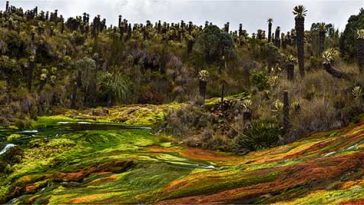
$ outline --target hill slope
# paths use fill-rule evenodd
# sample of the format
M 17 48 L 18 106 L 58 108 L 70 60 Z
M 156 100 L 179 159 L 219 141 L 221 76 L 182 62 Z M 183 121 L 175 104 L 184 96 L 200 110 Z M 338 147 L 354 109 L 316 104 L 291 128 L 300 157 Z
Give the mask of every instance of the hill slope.
M 314 134 L 300 141 L 279 147 L 250 153 L 244 156 L 240 156 L 185 147 L 170 143 L 171 138 L 167 136 L 153 136 L 148 129 L 135 127 L 122 127 L 118 124 L 99 122 L 82 122 L 78 119 L 58 116 L 59 117 L 41 117 L 38 123 L 38 132 L 29 139 L 24 133 L 17 137 L 8 137 L 7 142 L 18 144 L 23 150 L 23 156 L 19 163 L 12 165 L 10 174 L 1 174 L 0 198 L 2 202 L 27 203 L 42 203 L 47 202 L 52 204 L 67 203 L 144 203 L 173 204 L 207 203 L 256 203 L 319 204 L 364 203 L 364 122 L 343 129 Z M 48 124 L 46 128 L 39 126 Z M 146 111 L 150 107 L 145 106 Z

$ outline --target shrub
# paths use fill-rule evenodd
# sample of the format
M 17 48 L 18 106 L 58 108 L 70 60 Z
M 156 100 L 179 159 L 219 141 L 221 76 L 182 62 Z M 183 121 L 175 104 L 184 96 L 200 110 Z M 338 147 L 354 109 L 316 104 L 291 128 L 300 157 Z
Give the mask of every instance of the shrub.
M 277 144 L 281 135 L 281 131 L 280 127 L 277 123 L 273 121 L 261 120 L 253 121 L 251 127 L 245 130 L 243 134 L 237 137 L 234 142 L 234 151 L 237 153 L 242 153 L 270 147 Z
M 269 83 L 269 79 L 265 73 L 261 71 L 257 71 L 251 75 L 251 82 L 253 86 L 257 87 L 259 91 L 266 90 L 264 89 L 269 89 L 270 85 Z

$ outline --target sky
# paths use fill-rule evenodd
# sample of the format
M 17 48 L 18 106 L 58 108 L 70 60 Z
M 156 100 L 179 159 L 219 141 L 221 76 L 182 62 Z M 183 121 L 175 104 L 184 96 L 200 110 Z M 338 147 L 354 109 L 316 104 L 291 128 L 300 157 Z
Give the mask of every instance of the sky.
M 237 30 L 240 22 L 249 33 L 256 32 L 258 28 L 266 30 L 268 18 L 273 18 L 273 28 L 280 26 L 282 31 L 290 31 L 294 26 L 294 17 L 292 13 L 293 6 L 301 4 L 308 9 L 305 25 L 307 30 L 313 22 L 324 22 L 334 24 L 336 28 L 343 30 L 350 15 L 359 13 L 360 8 L 364 8 L 364 0 L 262 0 L 159 0 L 10 0 L 10 4 L 18 7 L 20 6 L 26 9 L 30 9 L 37 6 L 42 10 L 51 10 L 58 9 L 60 14 L 66 17 L 80 15 L 84 12 L 89 13 L 92 17 L 98 14 L 107 19 L 107 24 L 117 25 L 118 16 L 121 15 L 132 23 L 143 23 L 147 20 L 154 22 L 160 20 L 170 22 L 191 21 L 197 24 L 203 25 L 206 20 L 221 27 L 227 22 L 230 22 L 230 29 Z M 5 0 L 0 0 L 0 5 L 4 6 L 1 10 L 5 10 Z

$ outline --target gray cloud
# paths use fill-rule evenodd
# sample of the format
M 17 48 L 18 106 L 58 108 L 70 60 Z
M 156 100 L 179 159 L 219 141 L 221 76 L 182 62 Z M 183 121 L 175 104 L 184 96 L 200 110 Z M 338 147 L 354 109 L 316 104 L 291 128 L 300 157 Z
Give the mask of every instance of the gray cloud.
M 274 27 L 280 26 L 284 32 L 294 27 L 294 17 L 292 13 L 292 9 L 295 5 L 302 4 L 308 9 L 308 14 L 306 18 L 306 25 L 307 29 L 313 22 L 322 22 L 333 23 L 337 28 L 343 29 L 350 15 L 358 13 L 360 8 L 364 6 L 364 1 L 360 0 L 300 0 L 260 0 L 256 1 L 250 0 L 101 0 L 14 0 L 10 4 L 17 6 L 21 6 L 25 8 L 32 8 L 37 5 L 40 9 L 49 10 L 57 9 L 66 17 L 78 15 L 88 11 L 92 16 L 99 14 L 106 18 L 109 24 L 116 24 L 119 13 L 132 22 L 141 23 L 147 20 L 155 21 L 159 20 L 171 22 L 177 22 L 181 20 L 190 21 L 199 24 L 203 24 L 207 20 L 219 26 L 229 21 L 232 29 L 237 29 L 239 24 L 242 23 L 244 28 L 251 32 L 255 32 L 258 28 L 267 29 L 266 20 L 270 17 L 274 19 Z M 5 7 L 5 1 L 1 0 L 3 4 Z

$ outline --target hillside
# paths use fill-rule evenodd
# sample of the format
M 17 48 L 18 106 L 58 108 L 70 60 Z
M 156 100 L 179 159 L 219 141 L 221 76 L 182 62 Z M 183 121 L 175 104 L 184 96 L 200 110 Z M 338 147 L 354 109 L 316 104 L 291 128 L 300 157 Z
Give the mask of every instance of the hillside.
M 158 136 L 151 134 L 149 128 L 136 126 L 128 127 L 116 123 L 86 119 L 78 119 L 59 115 L 52 117 L 41 117 L 37 123 L 38 129 L 28 138 L 30 132 L 6 131 L 21 134 L 11 134 L 5 141 L 19 145 L 20 150 L 11 149 L 3 160 L 15 160 L 21 156 L 20 161 L 10 167 L 11 175 L 1 175 L 0 201 L 16 203 L 48 203 L 52 204 L 69 203 L 154 203 L 158 204 L 225 203 L 332 204 L 363 204 L 364 194 L 363 172 L 364 168 L 364 123 L 353 124 L 346 128 L 313 134 L 306 138 L 290 144 L 260 151 L 252 152 L 244 156 L 239 156 L 221 152 L 208 151 L 196 148 L 190 148 L 173 143 L 173 136 Z M 144 106 L 147 112 L 142 114 L 157 114 L 159 110 L 152 106 Z M 128 119 L 138 123 L 133 116 Z M 3 129 L 2 134 L 7 133 Z
M 109 25 L 101 15 L 85 13 L 66 19 L 55 7 L 53 11 L 43 11 L 35 7 L 29 10 L 14 6 L 7 0 L 0 14 L 0 203 L 21 204 L 75 204 L 79 203 L 104 204 L 286 204 L 364 204 L 364 119 L 364 9 L 358 9 L 358 13 L 349 17 L 343 33 L 333 25 L 338 22 L 313 22 L 307 29 L 307 20 L 316 15 L 300 4 L 286 12 L 292 21 L 287 30 L 281 31 L 280 22 L 267 17 L 266 28 L 249 34 L 243 23 L 252 19 L 242 19 L 237 30 L 227 21 L 221 28 L 208 20 L 202 25 L 182 20 L 177 22 L 150 21 L 135 23 L 120 14 L 116 25 Z M 99 7 L 107 10 L 105 2 L 95 1 Z M 61 6 L 72 5 L 62 1 Z M 265 7 L 265 2 L 257 2 Z

